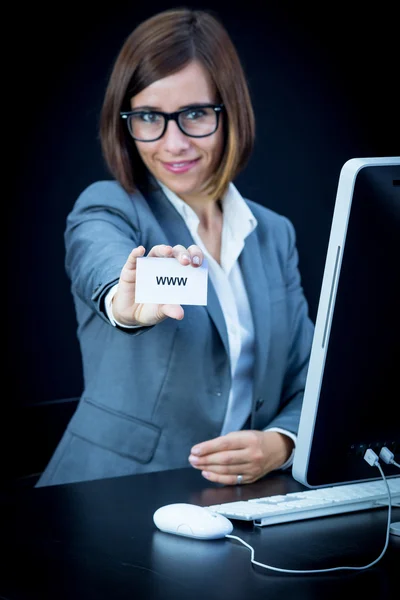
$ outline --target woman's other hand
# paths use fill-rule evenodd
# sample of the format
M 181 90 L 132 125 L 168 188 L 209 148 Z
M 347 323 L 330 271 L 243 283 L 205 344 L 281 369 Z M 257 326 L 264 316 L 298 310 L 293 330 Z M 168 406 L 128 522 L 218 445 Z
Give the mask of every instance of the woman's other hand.
M 200 443 L 191 449 L 189 461 L 193 467 L 202 471 L 202 475 L 210 481 L 227 485 L 235 485 L 238 481 L 237 476 L 241 475 L 243 484 L 255 482 L 268 473 L 278 468 L 286 462 L 292 453 L 294 443 L 290 437 L 274 431 L 243 430 L 232 432 L 220 437 Z

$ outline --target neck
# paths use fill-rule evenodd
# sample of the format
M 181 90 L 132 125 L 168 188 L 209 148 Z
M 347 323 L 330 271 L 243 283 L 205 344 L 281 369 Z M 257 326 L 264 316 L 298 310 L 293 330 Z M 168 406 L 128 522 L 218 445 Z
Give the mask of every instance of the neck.
M 181 197 L 193 210 L 199 218 L 201 228 L 204 230 L 208 230 L 212 229 L 216 221 L 220 220 L 222 215 L 222 202 L 218 199 L 214 199 L 209 196 L 204 196 L 200 198 L 185 197 Z

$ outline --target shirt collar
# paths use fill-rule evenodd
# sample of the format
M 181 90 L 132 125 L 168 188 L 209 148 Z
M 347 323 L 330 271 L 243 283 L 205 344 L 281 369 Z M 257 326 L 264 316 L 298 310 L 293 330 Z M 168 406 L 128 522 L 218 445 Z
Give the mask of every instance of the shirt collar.
M 224 224 L 230 231 L 232 236 L 239 240 L 244 240 L 254 230 L 257 225 L 257 220 L 251 211 L 246 202 L 234 184 L 231 182 L 228 187 L 227 191 L 221 201 L 223 212 Z M 165 185 L 157 180 L 158 183 L 168 199 L 182 217 L 189 228 L 197 230 L 199 222 L 199 218 L 192 208 Z

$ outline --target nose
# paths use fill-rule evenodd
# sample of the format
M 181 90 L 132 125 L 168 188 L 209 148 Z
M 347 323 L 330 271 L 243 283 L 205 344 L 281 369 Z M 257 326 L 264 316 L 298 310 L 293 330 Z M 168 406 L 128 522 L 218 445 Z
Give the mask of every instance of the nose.
M 166 130 L 162 139 L 165 149 L 172 154 L 179 154 L 186 150 L 190 147 L 190 138 L 183 133 L 179 128 L 176 122 L 172 120 L 169 120 Z

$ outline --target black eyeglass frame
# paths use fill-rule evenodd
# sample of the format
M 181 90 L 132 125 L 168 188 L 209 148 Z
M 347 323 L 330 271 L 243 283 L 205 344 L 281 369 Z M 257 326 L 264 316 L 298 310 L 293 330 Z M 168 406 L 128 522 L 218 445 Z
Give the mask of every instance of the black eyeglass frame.
M 214 134 L 217 130 L 219 125 L 219 117 L 224 108 L 224 104 L 203 104 L 199 105 L 195 105 L 170 113 L 152 110 L 142 110 L 124 111 L 120 112 L 120 117 L 126 120 L 128 126 L 128 130 L 132 138 L 137 141 L 146 142 L 152 142 L 161 139 L 165 133 L 169 122 L 171 120 L 175 121 L 181 132 L 188 137 L 199 138 L 207 137 Z M 214 130 L 209 133 L 201 135 L 196 135 L 188 134 L 182 127 L 179 121 L 180 114 L 191 110 L 202 109 L 204 108 L 212 108 L 216 114 L 216 125 Z M 159 136 L 150 140 L 146 140 L 139 138 L 133 136 L 130 129 L 128 119 L 131 115 L 138 114 L 150 114 L 148 113 L 163 116 L 164 120 L 164 128 Z

